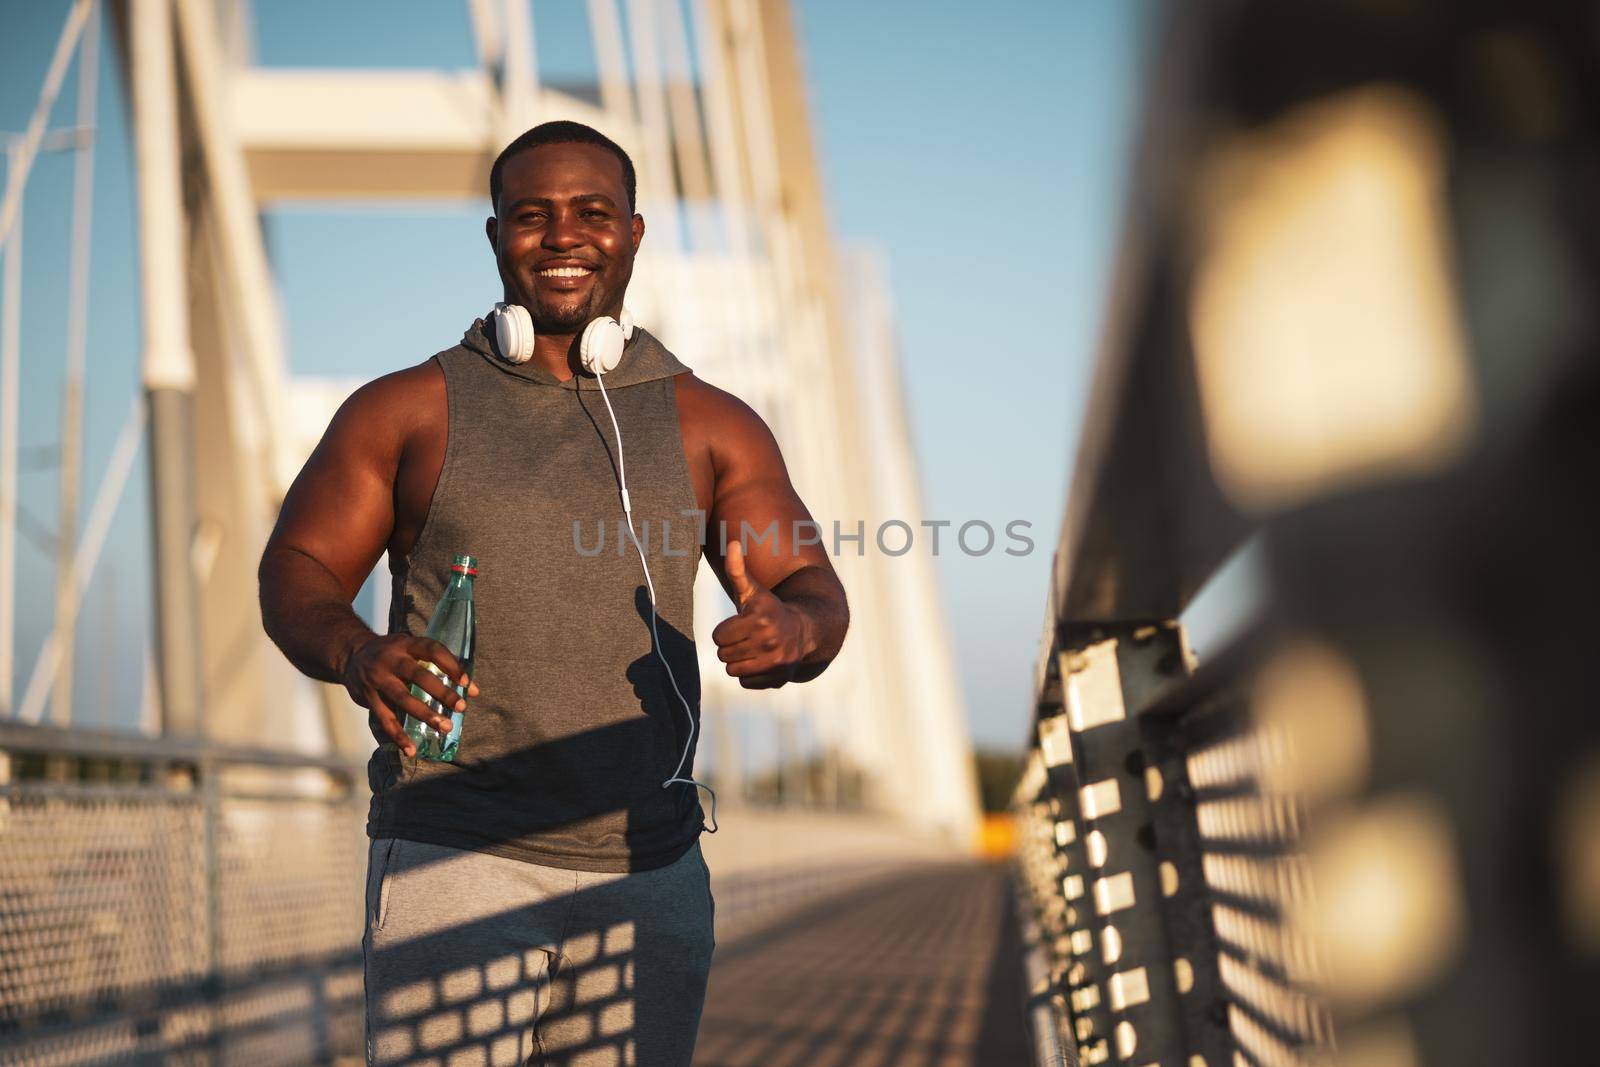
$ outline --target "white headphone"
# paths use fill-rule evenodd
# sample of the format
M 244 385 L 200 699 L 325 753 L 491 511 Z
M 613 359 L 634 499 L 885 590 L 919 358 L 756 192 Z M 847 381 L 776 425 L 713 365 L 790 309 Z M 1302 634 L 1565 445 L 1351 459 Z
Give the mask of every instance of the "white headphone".
M 630 536 L 639 554 L 651 605 L 651 626 L 653 647 L 685 712 L 689 727 L 688 738 L 677 766 L 670 777 L 661 784 L 664 789 L 676 784 L 705 789 L 711 796 L 710 833 L 717 831 L 715 790 L 683 774 L 696 734 L 696 725 L 692 711 L 661 648 L 655 590 L 644 549 L 634 528 L 630 498 L 627 490 L 621 432 L 602 377 L 617 366 L 634 331 L 634 323 L 630 312 L 624 306 L 618 319 L 602 316 L 589 323 L 580 337 L 579 352 L 581 365 L 595 376 L 617 440 L 617 471 L 621 500 Z M 497 303 L 493 315 L 497 343 L 503 359 L 514 364 L 525 363 L 532 358 L 535 333 L 530 313 L 522 305 Z
M 579 358 L 584 369 L 598 376 L 614 369 L 621 360 L 626 343 L 632 339 L 634 324 L 631 313 L 625 306 L 617 320 L 607 316 L 597 317 L 585 327 L 579 341 Z M 519 365 L 531 360 L 534 351 L 535 332 L 531 316 L 523 305 L 496 303 L 492 316 L 499 352 L 506 362 Z

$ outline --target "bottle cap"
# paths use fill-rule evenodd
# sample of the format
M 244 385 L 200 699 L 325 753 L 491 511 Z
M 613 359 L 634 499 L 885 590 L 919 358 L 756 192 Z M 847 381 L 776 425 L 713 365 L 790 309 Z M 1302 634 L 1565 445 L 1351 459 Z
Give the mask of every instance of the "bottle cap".
M 477 561 L 475 557 L 463 554 L 459 554 L 454 557 L 451 567 L 452 572 L 465 574 L 471 576 L 477 576 Z

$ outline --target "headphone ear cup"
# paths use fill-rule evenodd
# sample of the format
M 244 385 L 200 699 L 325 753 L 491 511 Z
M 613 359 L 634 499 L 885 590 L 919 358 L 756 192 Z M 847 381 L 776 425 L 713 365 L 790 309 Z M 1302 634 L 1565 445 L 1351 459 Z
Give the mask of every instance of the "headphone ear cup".
M 631 341 L 633 337 L 635 326 L 635 322 L 631 312 L 625 305 L 621 311 L 618 321 L 622 330 L 624 341 Z
M 519 365 L 527 362 L 532 358 L 534 345 L 535 333 L 529 312 L 522 305 L 497 303 L 494 313 L 496 340 L 501 356 L 506 362 Z
M 596 376 L 609 372 L 620 363 L 625 343 L 623 328 L 616 320 L 608 317 L 594 319 L 586 328 L 580 338 L 579 356 L 583 368 Z

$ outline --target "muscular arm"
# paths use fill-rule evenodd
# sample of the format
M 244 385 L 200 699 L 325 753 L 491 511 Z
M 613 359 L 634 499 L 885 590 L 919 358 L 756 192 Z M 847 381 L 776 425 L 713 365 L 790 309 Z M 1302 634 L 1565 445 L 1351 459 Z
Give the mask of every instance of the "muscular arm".
M 693 424 L 696 444 L 705 450 L 712 474 L 705 558 L 741 613 L 719 625 L 712 633 L 729 672 L 751 689 L 816 678 L 838 654 L 848 628 L 849 613 L 844 590 L 823 547 L 814 521 L 792 484 L 776 441 L 762 419 L 741 400 L 689 376 L 683 376 L 679 390 L 680 415 Z
M 391 377 L 365 385 L 345 402 L 288 492 L 258 569 L 261 608 L 265 631 L 300 671 L 319 680 L 339 682 L 351 653 L 376 636 L 351 608 L 352 600 L 384 550 L 394 526 L 394 489 L 403 442 L 392 407 L 403 387 Z
M 340 682 L 351 654 L 376 635 L 350 606 L 354 594 L 346 594 L 340 580 L 319 560 L 292 546 L 268 546 L 259 569 L 261 611 L 266 632 L 288 659 L 300 672 L 324 682 Z
M 381 378 L 357 391 L 342 406 L 287 495 L 259 567 L 260 601 L 265 631 L 297 668 L 313 678 L 343 684 L 354 700 L 374 713 L 380 730 L 410 755 L 416 750 L 400 724 L 406 713 L 448 731 L 449 716 L 436 714 L 410 693 L 414 684 L 449 708 L 461 711 L 466 705 L 438 678 L 418 664 L 423 657 L 459 679 L 461 664 L 438 642 L 405 634 L 377 636 L 353 610 L 350 603 L 386 547 L 410 549 L 397 544 L 397 505 L 408 448 L 425 450 L 429 429 L 437 429 L 445 397 L 441 371 L 432 363 Z

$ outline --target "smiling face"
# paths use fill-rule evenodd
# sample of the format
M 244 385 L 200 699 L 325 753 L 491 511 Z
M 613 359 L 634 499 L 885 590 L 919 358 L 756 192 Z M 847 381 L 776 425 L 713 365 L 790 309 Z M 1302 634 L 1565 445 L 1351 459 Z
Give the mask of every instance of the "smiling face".
M 564 336 L 575 334 L 598 315 L 618 316 L 644 227 L 643 219 L 629 210 L 621 162 L 604 147 L 583 143 L 559 143 L 533 147 L 506 159 L 496 216 L 487 221 L 487 233 L 496 256 L 507 302 L 520 304 L 529 310 L 537 334 Z

